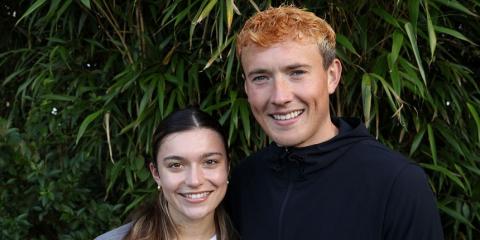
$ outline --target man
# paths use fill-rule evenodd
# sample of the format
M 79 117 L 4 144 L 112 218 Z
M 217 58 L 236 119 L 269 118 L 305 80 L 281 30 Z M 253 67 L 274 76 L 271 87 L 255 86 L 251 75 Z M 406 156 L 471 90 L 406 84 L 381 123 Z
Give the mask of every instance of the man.
M 269 9 L 258 13 L 246 22 L 237 39 L 237 51 L 244 71 L 245 89 L 253 115 L 273 143 L 249 157 L 234 170 L 229 190 L 228 205 L 233 222 L 244 239 L 369 239 L 443 239 L 442 229 L 434 197 L 427 183 L 427 179 L 422 169 L 399 154 L 388 149 L 373 138 L 358 119 L 332 118 L 329 111 L 329 95 L 334 92 L 340 80 L 342 68 L 340 61 L 335 57 L 335 33 L 328 23 L 311 13 L 289 6 Z

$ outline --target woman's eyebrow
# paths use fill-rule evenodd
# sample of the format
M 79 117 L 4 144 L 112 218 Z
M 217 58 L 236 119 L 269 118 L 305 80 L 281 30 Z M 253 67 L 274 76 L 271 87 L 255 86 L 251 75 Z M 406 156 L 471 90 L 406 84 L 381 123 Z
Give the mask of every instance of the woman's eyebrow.
M 205 158 L 210 157 L 216 155 L 222 156 L 224 155 L 220 152 L 210 152 L 208 153 L 202 154 L 202 158 Z
M 176 160 L 180 161 L 186 159 L 180 156 L 174 155 L 170 155 L 163 158 L 164 161 L 172 160 Z

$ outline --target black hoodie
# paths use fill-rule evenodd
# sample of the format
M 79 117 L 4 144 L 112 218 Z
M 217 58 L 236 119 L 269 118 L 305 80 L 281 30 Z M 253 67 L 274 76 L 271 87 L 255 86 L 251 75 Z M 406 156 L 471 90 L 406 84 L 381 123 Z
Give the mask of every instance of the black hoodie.
M 339 134 L 326 142 L 302 148 L 279 147 L 274 143 L 244 160 L 234 170 L 228 192 L 227 205 L 232 219 L 243 239 L 277 239 L 281 240 L 296 239 L 366 239 L 370 240 L 391 239 L 443 239 L 442 229 L 434 197 L 427 183 L 426 177 L 422 169 L 399 154 L 388 149 L 373 138 L 358 119 L 332 119 L 339 130 Z

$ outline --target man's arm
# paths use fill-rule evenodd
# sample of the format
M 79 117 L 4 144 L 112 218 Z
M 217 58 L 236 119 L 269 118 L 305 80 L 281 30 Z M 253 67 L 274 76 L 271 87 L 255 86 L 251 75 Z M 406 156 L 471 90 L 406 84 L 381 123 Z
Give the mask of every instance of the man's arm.
M 384 239 L 389 240 L 443 240 L 443 231 L 437 206 L 435 197 L 430 188 L 424 171 L 419 167 L 413 164 L 409 164 L 401 170 L 393 184 L 387 206 L 383 232 Z

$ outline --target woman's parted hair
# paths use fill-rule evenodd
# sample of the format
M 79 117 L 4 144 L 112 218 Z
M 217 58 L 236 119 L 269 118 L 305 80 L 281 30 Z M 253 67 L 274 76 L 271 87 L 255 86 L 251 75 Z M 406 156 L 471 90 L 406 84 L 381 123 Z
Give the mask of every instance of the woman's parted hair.
M 320 53 L 323 58 L 323 66 L 326 70 L 335 58 L 336 35 L 331 26 L 323 19 L 310 12 L 298 8 L 294 6 L 281 6 L 275 8 L 271 7 L 254 15 L 246 21 L 242 29 L 237 35 L 236 46 L 237 55 L 241 58 L 242 50 L 250 44 L 255 44 L 262 47 L 268 47 L 276 43 L 290 40 L 301 41 L 312 41 L 318 45 Z
M 194 129 L 197 128 L 206 128 L 214 131 L 218 133 L 221 137 L 227 153 L 228 153 L 228 149 L 226 136 L 224 131 L 221 125 L 212 117 L 206 113 L 195 107 L 190 107 L 184 109 L 178 110 L 172 113 L 167 117 L 160 123 L 155 131 L 153 139 L 152 150 L 153 155 L 151 161 L 156 165 L 156 158 L 161 145 L 163 140 L 166 137 L 171 134 Z
M 168 209 L 168 203 L 160 190 L 154 201 L 146 204 L 138 211 L 133 216 L 133 225 L 129 232 L 124 239 L 129 240 L 137 239 L 146 240 L 166 240 L 178 238 L 178 230 L 170 216 Z M 222 127 L 214 118 L 197 108 L 193 107 L 189 107 L 172 113 L 159 124 L 155 132 L 152 144 L 153 146 L 153 155 L 150 161 L 157 167 L 156 159 L 160 147 L 164 139 L 171 134 L 191 130 L 197 128 L 205 128 L 210 129 L 218 133 L 221 137 L 228 156 L 228 149 L 226 136 Z M 237 235 L 229 218 L 221 203 L 215 210 L 215 219 L 217 239 L 224 240 L 237 239 Z

